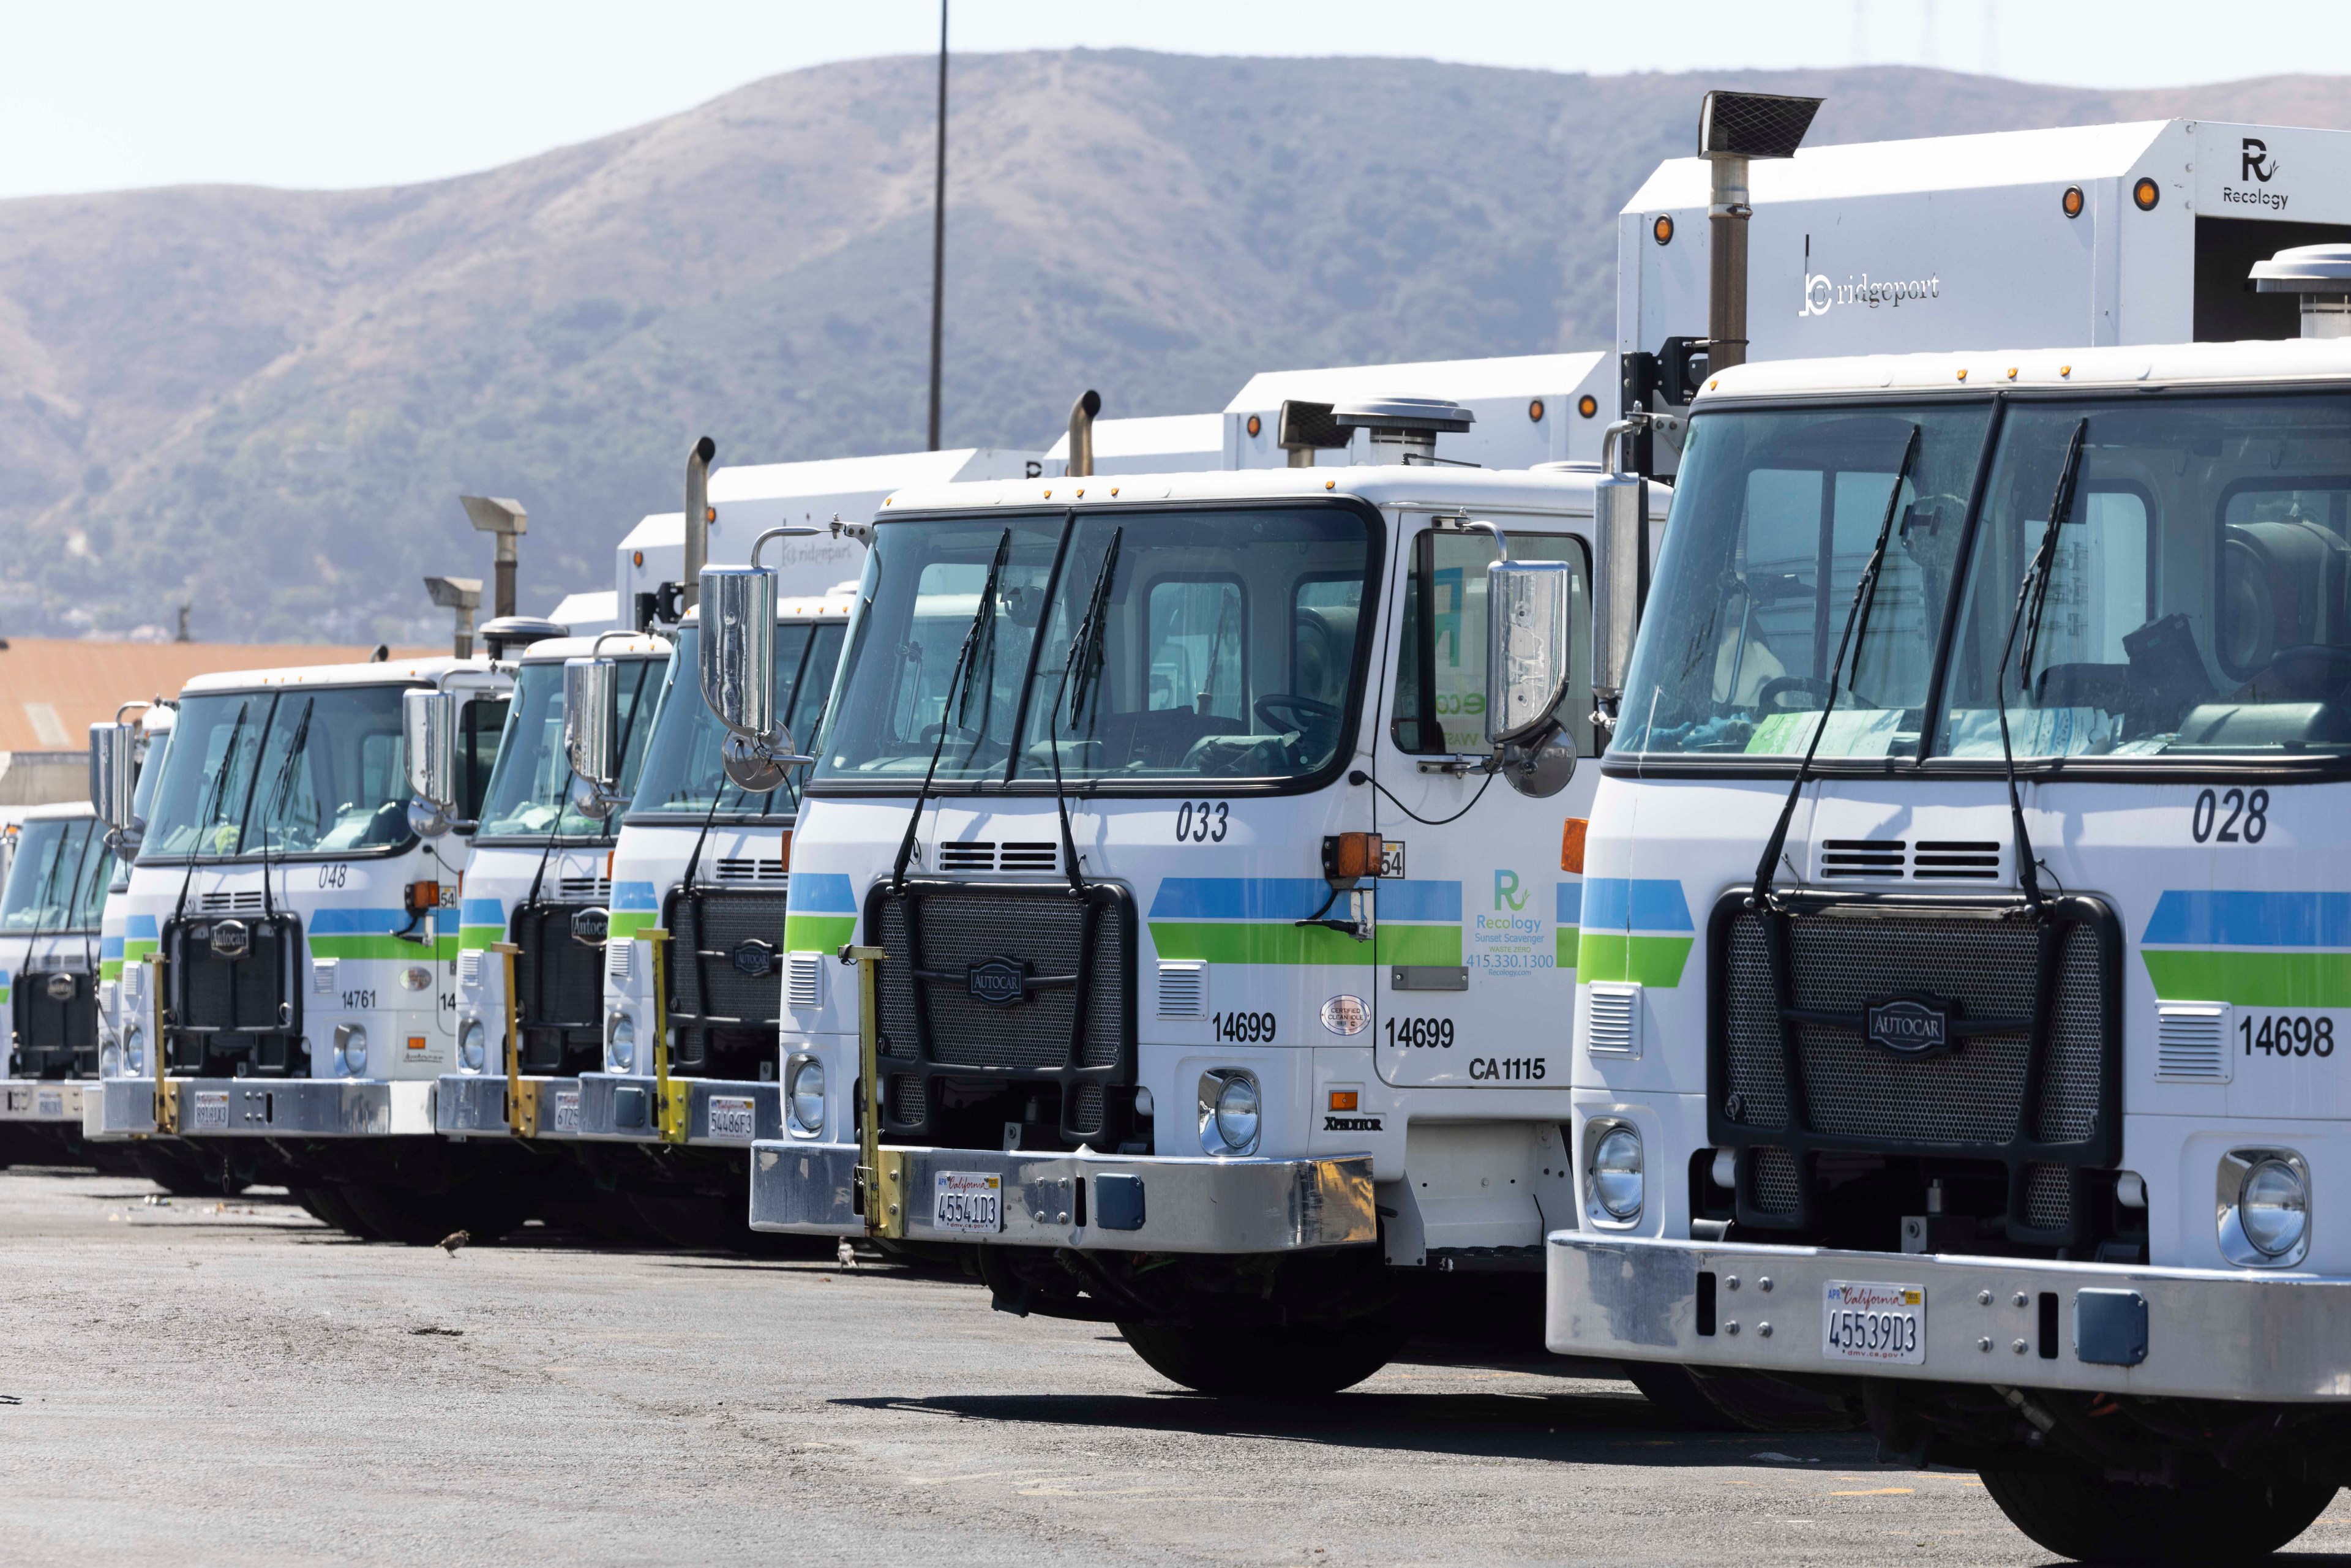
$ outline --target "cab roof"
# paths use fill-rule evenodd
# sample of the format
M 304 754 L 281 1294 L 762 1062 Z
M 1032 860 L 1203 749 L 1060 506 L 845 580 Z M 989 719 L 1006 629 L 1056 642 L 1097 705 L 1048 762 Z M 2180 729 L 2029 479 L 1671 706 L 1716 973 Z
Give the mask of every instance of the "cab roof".
M 845 582 L 821 595 L 784 597 L 778 600 L 778 624 L 802 620 L 846 620 L 854 607 L 856 582 Z M 689 624 L 698 625 L 698 605 L 686 611 L 680 623 L 680 630 Z
M 2101 348 L 1998 350 L 1758 361 L 1728 369 L 1708 379 L 1691 405 L 1694 413 L 1710 402 L 1777 397 L 1869 394 L 1879 392 L 1976 394 L 1997 389 L 2069 390 L 2146 390 L 2172 385 L 2351 382 L 2351 339 L 2297 339 Z
M 451 656 L 215 673 L 195 677 L 183 688 L 183 695 L 295 686 L 361 686 L 435 683 L 449 674 L 465 672 L 487 674 L 491 668 L 486 657 L 460 660 Z
M 94 808 L 88 800 L 42 804 L 25 808 L 18 821 L 24 822 L 63 819 L 68 820 L 94 817 Z
M 1339 496 L 1357 497 L 1375 506 L 1516 506 L 1540 509 L 1590 510 L 1597 468 L 1562 465 L 1520 470 L 1488 470 L 1449 466 L 1349 465 L 994 481 L 904 488 L 889 498 L 875 521 L 885 524 L 898 515 L 1003 507 L 1113 510 L 1167 501 L 1284 501 Z
M 522 649 L 517 662 L 522 664 L 559 663 L 572 657 L 585 657 L 599 654 L 614 657 L 666 657 L 673 650 L 668 639 L 646 634 L 610 632 L 601 637 L 589 635 L 543 639 Z

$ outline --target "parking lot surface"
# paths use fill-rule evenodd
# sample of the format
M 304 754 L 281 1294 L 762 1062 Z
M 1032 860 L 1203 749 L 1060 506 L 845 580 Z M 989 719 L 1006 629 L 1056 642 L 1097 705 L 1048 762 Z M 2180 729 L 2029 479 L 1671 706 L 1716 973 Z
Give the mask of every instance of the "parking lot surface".
M 701 1563 L 2026 1563 L 2048 1561 L 2007 1524 L 1970 1475 L 1878 1468 L 1865 1437 L 1760 1437 L 1677 1431 L 1626 1383 L 1558 1377 L 1541 1360 L 1489 1366 L 1403 1362 L 1339 1398 L 1298 1407 L 1233 1407 L 1179 1391 L 1144 1366 L 1108 1327 L 999 1315 L 978 1289 L 885 1266 L 592 1249 L 536 1227 L 510 1244 L 444 1252 L 348 1240 L 276 1193 L 162 1203 L 138 1180 L 21 1170 L 0 1173 L 0 1563 L 572 1564 Z M 2340 1499 L 2296 1551 L 2351 1550 L 2351 1511 Z

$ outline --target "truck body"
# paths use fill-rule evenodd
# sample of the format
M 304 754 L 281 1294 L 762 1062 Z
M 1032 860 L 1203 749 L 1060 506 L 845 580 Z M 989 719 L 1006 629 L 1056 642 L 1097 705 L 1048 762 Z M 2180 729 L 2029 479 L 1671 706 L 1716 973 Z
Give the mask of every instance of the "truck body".
M 79 1148 L 85 1086 L 99 1078 L 100 1051 L 97 1011 L 99 975 L 99 920 L 115 862 L 103 828 L 84 803 L 29 807 L 19 826 L 16 851 L 0 899 L 0 1003 L 8 1009 L 9 1032 L 5 1077 L 0 1079 L 0 1160 L 32 1162 L 62 1159 Z

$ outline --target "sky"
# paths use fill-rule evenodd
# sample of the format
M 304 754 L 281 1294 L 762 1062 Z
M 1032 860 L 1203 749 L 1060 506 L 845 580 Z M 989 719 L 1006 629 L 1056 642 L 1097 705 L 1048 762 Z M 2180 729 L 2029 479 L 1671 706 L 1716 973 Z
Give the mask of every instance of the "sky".
M 748 81 L 832 60 L 936 50 L 939 11 L 935 0 L 0 0 L 0 197 L 213 182 L 342 189 L 417 182 L 484 169 L 683 110 Z M 2270 0 L 2257 10 L 2202 0 L 1675 0 L 1664 5 L 1588 0 L 956 0 L 950 35 L 955 51 L 1122 47 L 1194 54 L 1414 56 L 1468 63 L 1601 73 L 1903 63 L 2092 87 L 2167 87 L 2296 71 L 2351 75 L 2351 3 Z

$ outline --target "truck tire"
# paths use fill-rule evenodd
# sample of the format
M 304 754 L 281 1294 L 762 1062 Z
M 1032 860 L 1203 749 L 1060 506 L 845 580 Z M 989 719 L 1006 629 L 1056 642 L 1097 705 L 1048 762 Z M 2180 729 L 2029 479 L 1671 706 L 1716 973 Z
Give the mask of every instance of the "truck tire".
M 2013 1524 L 2039 1545 L 2060 1555 L 2081 1561 L 2189 1565 L 2227 1564 L 2260 1561 L 2301 1535 L 2331 1501 L 2337 1489 L 2334 1484 L 2235 1478 L 2177 1488 L 2142 1487 L 2082 1473 L 1983 1471 L 1980 1478 L 1987 1490 Z
M 1701 1396 L 1738 1427 L 1755 1432 L 1790 1434 L 1859 1431 L 1865 1424 L 1865 1416 L 1855 1400 L 1764 1373 L 1692 1369 L 1689 1377 Z
M 1652 1405 L 1656 1406 L 1674 1426 L 1684 1430 L 1712 1432 L 1747 1431 L 1752 1428 L 1728 1415 L 1705 1394 L 1687 1367 L 1668 1364 L 1642 1362 L 1623 1364 L 1625 1375 Z
M 193 1197 L 231 1196 L 242 1191 L 247 1184 L 228 1175 L 225 1169 L 215 1169 L 193 1152 L 152 1143 L 134 1144 L 129 1152 L 131 1162 L 143 1177 L 174 1196 Z
M 292 1196 L 304 1209 L 322 1223 L 358 1239 L 373 1240 L 383 1239 L 364 1224 L 337 1187 L 330 1186 L 296 1187 L 290 1189 Z
M 1240 1399 L 1291 1399 L 1331 1395 L 1362 1382 L 1388 1364 L 1401 1337 L 1384 1327 L 1357 1323 L 1302 1326 L 1217 1328 L 1118 1324 L 1130 1347 L 1155 1372 L 1184 1387 L 1219 1397 Z
M 370 1184 L 355 1184 L 340 1188 L 342 1197 L 363 1225 L 386 1240 L 412 1246 L 432 1246 L 462 1230 L 472 1243 L 491 1243 L 519 1226 L 525 1218 L 520 1206 L 488 1189 L 471 1186 L 447 1193 L 427 1195 L 398 1187 Z

